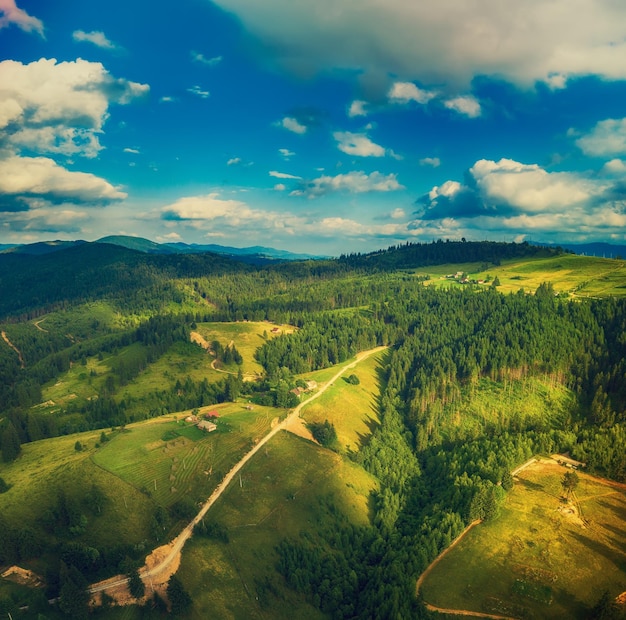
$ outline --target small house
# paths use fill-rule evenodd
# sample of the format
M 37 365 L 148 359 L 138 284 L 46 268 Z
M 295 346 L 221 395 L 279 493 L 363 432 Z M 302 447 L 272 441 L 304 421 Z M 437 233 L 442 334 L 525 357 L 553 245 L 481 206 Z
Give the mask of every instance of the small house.
M 198 417 L 195 415 L 190 415 L 185 418 L 185 422 L 190 423 L 194 423 L 194 424 L 198 422 Z
M 199 429 L 208 432 L 212 432 L 216 430 L 217 430 L 217 426 L 215 423 L 205 420 L 201 420 L 203 421 L 198 422 L 197 427 Z

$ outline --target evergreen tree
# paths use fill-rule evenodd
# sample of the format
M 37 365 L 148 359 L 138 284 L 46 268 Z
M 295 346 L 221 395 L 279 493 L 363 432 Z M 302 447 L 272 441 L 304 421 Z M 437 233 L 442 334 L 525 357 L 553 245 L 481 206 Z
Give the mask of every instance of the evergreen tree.
M 0 437 L 2 458 L 4 462 L 10 462 L 15 460 L 21 452 L 21 444 L 19 436 L 13 423 L 10 421 Z

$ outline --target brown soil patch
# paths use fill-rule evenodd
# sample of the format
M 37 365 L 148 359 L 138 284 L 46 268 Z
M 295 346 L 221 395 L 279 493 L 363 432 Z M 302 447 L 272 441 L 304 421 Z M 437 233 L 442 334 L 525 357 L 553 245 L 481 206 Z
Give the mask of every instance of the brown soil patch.
M 302 437 L 315 443 L 317 443 L 308 427 L 305 422 L 301 417 L 297 416 L 289 419 L 284 429 L 298 436 Z
M 204 349 L 208 351 L 210 347 L 209 343 L 205 339 L 202 335 L 197 332 L 193 331 L 189 333 L 191 341 L 199 345 Z
M 38 575 L 32 571 L 20 567 L 16 565 L 13 565 L 0 575 L 1 577 L 18 584 L 35 588 L 44 586 L 43 579 Z

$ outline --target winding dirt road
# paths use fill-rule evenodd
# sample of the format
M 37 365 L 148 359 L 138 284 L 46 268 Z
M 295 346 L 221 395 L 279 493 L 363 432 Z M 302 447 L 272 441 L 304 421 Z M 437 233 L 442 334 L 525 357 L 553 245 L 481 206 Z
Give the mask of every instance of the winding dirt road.
M 23 370 L 25 367 L 25 363 L 22 355 L 20 350 L 10 341 L 5 331 L 1 331 L 1 335 L 6 344 L 17 353 L 21 367 Z
M 269 441 L 278 433 L 286 428 L 291 420 L 298 417 L 302 408 L 321 396 L 338 379 L 347 371 L 358 365 L 361 361 L 386 349 L 388 347 L 378 347 L 358 354 L 355 361 L 345 366 L 336 372 L 331 379 L 320 387 L 316 393 L 293 409 L 283 421 L 279 423 L 236 463 L 209 497 L 195 517 L 183 530 L 179 535 L 168 544 L 157 548 L 146 558 L 146 563 L 139 573 L 143 581 L 154 590 L 164 591 L 165 584 L 176 571 L 180 563 L 181 552 L 187 540 L 192 536 L 194 527 L 201 521 L 245 464 Z M 126 585 L 129 579 L 121 574 L 105 581 L 94 584 L 88 589 L 92 595 L 106 590 L 120 604 L 136 602 L 128 597 Z

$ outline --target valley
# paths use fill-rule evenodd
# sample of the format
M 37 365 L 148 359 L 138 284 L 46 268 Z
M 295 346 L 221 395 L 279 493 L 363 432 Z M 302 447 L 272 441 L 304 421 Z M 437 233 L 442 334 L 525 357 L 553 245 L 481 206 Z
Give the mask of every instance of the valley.
M 9 256 L 2 286 L 17 286 L 11 300 L 2 300 L 0 355 L 0 569 L 18 565 L 40 576 L 43 585 L 36 588 L 0 578 L 0 608 L 15 617 L 47 617 L 160 618 L 169 604 L 176 616 L 194 618 L 427 617 L 427 606 L 523 617 L 544 617 L 538 602 L 520 593 L 513 612 L 484 601 L 507 600 L 519 564 L 553 572 L 557 549 L 568 547 L 598 568 L 586 592 L 561 572 L 552 617 L 587 618 L 606 589 L 611 602 L 624 590 L 624 555 L 617 532 L 623 524 L 622 508 L 614 502 L 608 482 L 626 480 L 626 394 L 622 379 L 626 362 L 626 276 L 623 261 L 576 256 L 526 244 L 439 242 L 393 247 L 373 254 L 256 266 L 208 254 L 153 255 L 101 243 L 59 249 L 43 258 Z M 531 465 L 512 478 L 511 472 L 530 459 L 559 453 L 588 464 L 575 496 L 601 538 L 579 542 L 568 520 L 556 530 L 516 533 L 540 513 L 556 528 L 549 501 L 558 505 L 558 475 Z M 433 560 L 475 520 L 482 521 L 429 572 L 416 597 L 416 582 Z M 476 566 L 462 593 L 444 589 L 460 565 Z M 504 544 L 496 558 L 482 558 L 483 534 Z M 41 281 L 36 298 L 29 282 Z M 517 537 L 529 543 L 516 552 Z M 491 574 L 502 573 L 502 589 Z M 570 606 L 567 592 L 580 594 Z M 65 280 L 83 284 L 61 288 Z

